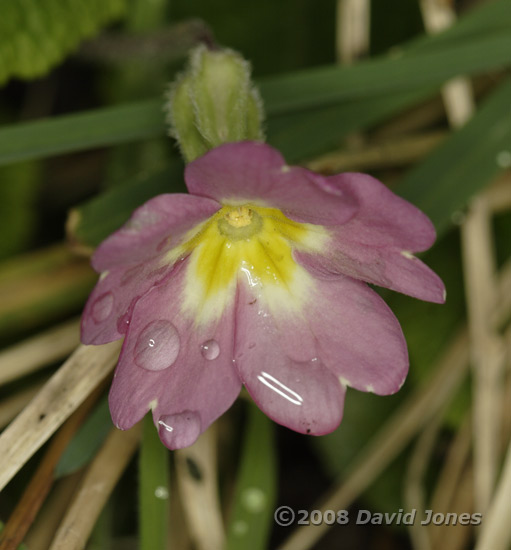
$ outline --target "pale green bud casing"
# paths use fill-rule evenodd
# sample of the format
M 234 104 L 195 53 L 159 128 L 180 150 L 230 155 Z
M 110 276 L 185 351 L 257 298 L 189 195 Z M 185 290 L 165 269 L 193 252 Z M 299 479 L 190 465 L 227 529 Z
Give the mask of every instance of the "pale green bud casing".
M 250 64 L 237 53 L 227 49 L 211 51 L 204 46 L 200 46 L 192 52 L 189 67 L 170 88 L 165 107 L 171 134 L 178 142 L 186 162 L 190 162 L 207 151 L 224 143 L 248 140 L 263 140 L 262 122 L 263 114 L 262 103 L 258 92 L 250 80 Z

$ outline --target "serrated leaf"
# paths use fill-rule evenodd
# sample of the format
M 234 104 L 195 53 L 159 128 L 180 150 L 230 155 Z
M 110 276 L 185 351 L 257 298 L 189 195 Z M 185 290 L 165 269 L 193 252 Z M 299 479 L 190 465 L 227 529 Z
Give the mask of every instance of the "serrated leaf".
M 14 2 L 10 0 L 0 0 L 0 85 L 13 77 L 25 79 L 34 78 L 45 74 L 75 48 L 81 40 L 96 33 L 101 26 L 120 16 L 125 11 L 125 0 L 19 0 Z

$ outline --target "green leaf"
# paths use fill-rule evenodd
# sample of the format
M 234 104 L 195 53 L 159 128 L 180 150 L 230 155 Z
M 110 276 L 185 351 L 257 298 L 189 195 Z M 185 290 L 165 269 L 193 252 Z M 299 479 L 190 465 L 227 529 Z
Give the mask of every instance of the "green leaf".
M 232 515 L 229 524 L 226 546 L 226 550 L 263 550 L 267 548 L 267 543 L 272 523 L 276 496 L 275 492 L 276 482 L 276 460 L 272 422 L 253 404 L 249 404 L 248 426 L 243 444 L 241 460 L 235 491 Z
M 356 131 L 373 126 L 388 119 L 393 115 L 426 99 L 434 94 L 435 89 L 422 89 L 418 91 L 389 94 L 375 97 L 370 100 L 348 101 L 333 106 L 275 117 L 270 122 L 267 133 L 268 143 L 280 150 L 289 162 L 296 162 L 321 153 L 339 146 L 342 139 Z
M 17 77 L 26 79 L 41 76 L 63 59 L 65 55 L 72 51 L 81 40 L 96 33 L 101 26 L 120 16 L 125 11 L 125 0 L 21 0 L 13 2 L 12 0 L 0 0 L 0 84 L 2 84 L 12 77 Z
M 469 122 L 449 138 L 420 164 L 413 169 L 395 189 L 397 193 L 416 205 L 428 215 L 435 225 L 439 234 L 445 231 L 451 224 L 452 215 L 466 206 L 468 200 L 479 191 L 502 170 L 497 161 L 498 153 L 509 150 L 511 143 L 511 78 L 508 78 L 487 98 Z
M 156 195 L 169 192 L 186 191 L 183 178 L 183 164 L 175 159 L 166 169 L 149 175 L 145 174 L 138 176 L 127 182 L 112 187 L 106 192 L 101 194 L 73 210 L 70 217 L 69 229 L 71 238 L 83 245 L 94 247 L 128 220 L 134 209 Z
M 268 115 L 287 113 L 304 109 L 334 104 L 343 101 L 417 89 L 423 86 L 439 85 L 446 80 L 457 75 L 471 75 L 503 67 L 511 64 L 511 33 L 507 29 L 487 36 L 478 36 L 462 43 L 446 43 L 443 48 L 425 52 L 421 50 L 412 54 L 379 58 L 350 66 L 320 68 L 288 74 L 261 82 L 261 91 L 265 102 Z
M 167 524 L 169 513 L 169 467 L 168 460 L 169 454 L 167 448 L 161 443 L 154 425 L 151 413 L 143 419 L 143 433 L 139 459 L 139 502 L 140 550 L 164 550 L 167 546 Z
M 61 477 L 73 473 L 89 463 L 101 446 L 110 431 L 112 424 L 109 409 L 107 395 L 100 402 L 78 431 L 73 439 L 60 459 L 55 471 L 56 477 Z
M 470 39 L 479 34 L 490 34 L 497 32 L 508 30 L 511 28 L 511 2 L 508 0 L 494 0 L 490 2 L 482 3 L 474 9 L 472 9 L 465 14 L 452 26 L 442 32 L 432 35 L 423 35 L 413 40 L 410 44 L 406 45 L 407 52 L 425 49 L 442 48 L 445 43 Z
M 304 71 L 268 78 L 260 83 L 268 119 L 269 135 L 279 133 L 292 119 L 276 118 L 303 109 L 309 109 L 301 114 L 309 125 L 317 115 L 328 122 L 333 103 L 341 107 L 336 119 L 327 126 L 332 134 L 326 142 L 331 143 L 335 126 L 340 130 L 338 136 L 342 135 L 344 114 L 355 108 L 362 114 L 370 110 L 375 101 L 392 102 L 391 114 L 410 104 L 410 93 L 422 99 L 423 87 L 436 90 L 444 80 L 460 74 L 476 74 L 511 64 L 511 41 L 509 9 L 509 0 L 492 7 L 478 9 L 477 14 L 483 14 L 481 27 L 477 27 L 476 15 L 471 14 L 467 24 L 465 18 L 444 34 L 421 39 L 404 48 L 399 57 L 386 56 L 348 67 L 335 66 Z M 127 105 L 6 127 L 0 130 L 0 164 L 120 143 L 139 140 L 163 135 L 165 131 L 162 112 L 162 100 L 151 100 Z M 273 140 L 288 150 L 293 148 L 285 144 L 285 137 Z M 353 125 L 361 129 L 368 124 L 367 120 Z M 291 143 L 294 135 L 290 131 L 286 134 Z M 302 124 L 297 117 L 296 125 Z
M 31 159 L 144 139 L 164 134 L 165 130 L 161 100 L 150 100 L 114 107 L 110 107 L 81 113 L 22 123 L 0 129 L 0 165 L 25 159 Z
M 33 233 L 36 216 L 36 207 L 39 178 L 38 164 L 34 163 L 19 163 L 0 167 L 0 181 L 10 182 L 9 185 L 0 186 L 0 233 L 2 237 L 0 244 L 0 259 L 21 251 L 26 247 Z

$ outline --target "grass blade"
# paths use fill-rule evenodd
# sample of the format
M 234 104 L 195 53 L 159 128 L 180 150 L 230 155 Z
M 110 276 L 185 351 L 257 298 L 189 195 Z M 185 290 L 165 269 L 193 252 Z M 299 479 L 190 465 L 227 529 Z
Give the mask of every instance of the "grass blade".
M 139 502 L 140 550 L 165 550 L 167 546 L 167 522 L 169 514 L 169 486 L 168 463 L 169 453 L 167 449 L 161 442 L 152 420 L 150 413 L 143 419 L 143 432 L 139 460 Z
M 256 406 L 251 404 L 249 408 L 248 426 L 243 446 L 240 466 L 234 500 L 233 511 L 228 530 L 226 550 L 264 550 L 267 546 L 267 541 L 273 519 L 276 481 L 276 460 L 273 437 L 273 424 Z
M 433 220 L 439 234 L 446 230 L 451 223 L 452 214 L 463 209 L 469 199 L 481 189 L 503 169 L 497 162 L 498 154 L 509 149 L 511 142 L 511 79 L 507 78 L 485 101 L 471 120 L 462 128 L 456 132 L 405 177 L 395 190 L 399 194 L 419 207 Z

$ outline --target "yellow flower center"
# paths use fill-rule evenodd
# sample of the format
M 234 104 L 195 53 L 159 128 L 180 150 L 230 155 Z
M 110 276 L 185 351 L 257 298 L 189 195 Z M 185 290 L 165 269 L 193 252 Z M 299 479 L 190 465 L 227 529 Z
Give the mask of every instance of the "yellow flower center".
M 253 211 L 246 206 L 239 206 L 227 212 L 224 217 L 228 224 L 235 228 L 245 227 L 251 224 L 253 216 Z
M 244 276 L 251 287 L 256 287 L 266 294 L 270 291 L 279 294 L 286 293 L 286 299 L 297 297 L 296 287 L 300 272 L 304 271 L 293 258 L 293 250 L 317 250 L 322 248 L 327 232 L 322 226 L 299 223 L 288 218 L 278 209 L 249 204 L 239 205 L 226 205 L 200 226 L 191 231 L 184 244 L 171 252 L 165 260 L 174 262 L 177 257 L 189 256 L 184 293 L 184 306 L 200 319 L 207 321 L 220 315 L 227 304 L 234 296 L 238 276 Z

